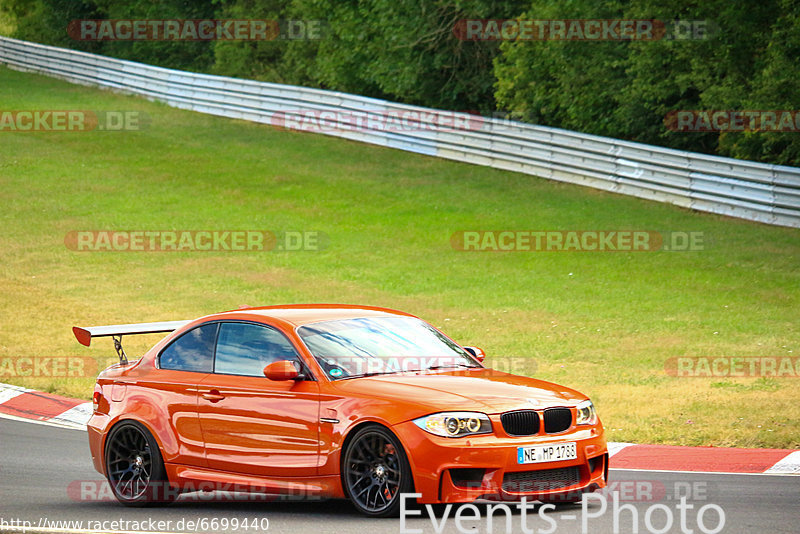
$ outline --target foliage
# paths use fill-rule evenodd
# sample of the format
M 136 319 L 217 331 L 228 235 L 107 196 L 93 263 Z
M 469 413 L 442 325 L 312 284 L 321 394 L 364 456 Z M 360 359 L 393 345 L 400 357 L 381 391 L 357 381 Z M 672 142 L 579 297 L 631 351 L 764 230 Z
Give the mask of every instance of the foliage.
M 165 41 L 107 41 L 103 53 L 107 55 L 170 68 L 195 71 L 205 71 L 212 60 L 214 52 L 214 41 Z M 204 0 L 94 0 L 102 6 L 109 19 L 139 19 L 152 20 L 175 19 L 212 19 L 215 15 L 215 8 L 213 4 Z
M 789 0 L 765 0 L 756 4 L 711 0 L 700 2 L 693 0 L 638 0 L 633 2 L 578 0 L 564 2 L 533 0 L 523 18 L 608 18 L 701 21 L 709 31 L 704 38 L 621 42 L 505 42 L 495 64 L 497 103 L 511 113 L 542 124 L 671 147 L 754 160 L 800 165 L 800 143 L 797 133 L 741 132 L 684 133 L 671 131 L 664 124 L 667 113 L 678 110 L 796 110 L 800 101 L 800 91 L 796 82 L 800 73 L 800 6 Z
M 797 110 L 800 99 L 800 4 L 793 0 L 766 0 L 756 3 L 715 0 L 411 0 L 402 3 L 392 0 L 128 0 L 5 0 L 0 10 L 0 32 L 13 30 L 14 37 L 180 69 L 336 90 L 430 107 L 491 113 L 498 108 L 514 117 L 534 123 L 682 149 L 788 165 L 800 165 L 800 136 L 795 132 L 675 132 L 665 126 L 665 117 L 675 110 Z M 324 31 L 319 39 L 278 39 L 263 41 L 193 41 L 84 42 L 72 40 L 65 31 L 69 21 L 82 18 L 137 19 L 247 19 L 324 21 Z M 652 19 L 665 22 L 670 28 L 674 21 L 700 21 L 710 30 L 703 39 L 668 38 L 638 41 L 473 41 L 458 39 L 454 30 L 460 19 Z

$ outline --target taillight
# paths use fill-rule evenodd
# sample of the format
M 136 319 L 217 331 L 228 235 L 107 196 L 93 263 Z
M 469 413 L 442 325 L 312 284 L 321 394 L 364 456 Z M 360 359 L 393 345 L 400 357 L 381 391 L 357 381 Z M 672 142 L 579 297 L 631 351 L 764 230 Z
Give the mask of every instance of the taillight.
M 92 397 L 93 409 L 96 413 L 98 411 L 101 398 L 102 398 L 102 391 L 99 386 L 96 386 L 96 388 L 94 392 Z

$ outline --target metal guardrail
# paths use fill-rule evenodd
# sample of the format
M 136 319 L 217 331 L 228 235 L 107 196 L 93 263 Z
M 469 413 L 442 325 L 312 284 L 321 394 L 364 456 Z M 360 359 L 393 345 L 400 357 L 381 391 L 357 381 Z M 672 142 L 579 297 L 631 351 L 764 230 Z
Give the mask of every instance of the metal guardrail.
M 36 72 L 87 85 L 103 87 L 139 95 L 182 109 L 292 128 L 310 112 L 325 116 L 324 134 L 591 187 L 708 212 L 800 229 L 800 168 L 758 163 L 675 150 L 522 123 L 405 105 L 337 92 L 178 71 L 138 63 L 0 37 L 0 62 L 14 69 Z M 402 115 L 406 127 L 396 129 L 373 126 Z M 353 129 L 352 116 L 363 117 L 365 126 Z M 442 115 L 455 124 L 441 126 Z

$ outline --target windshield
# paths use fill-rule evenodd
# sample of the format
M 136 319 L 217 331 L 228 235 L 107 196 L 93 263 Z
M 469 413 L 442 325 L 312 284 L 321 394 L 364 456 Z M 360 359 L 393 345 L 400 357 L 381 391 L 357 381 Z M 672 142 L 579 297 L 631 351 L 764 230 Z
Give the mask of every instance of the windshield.
M 433 369 L 468 367 L 480 367 L 473 358 L 460 347 L 424 321 L 409 317 L 373 317 L 320 322 L 300 327 L 297 332 L 331 380 L 358 376 Z

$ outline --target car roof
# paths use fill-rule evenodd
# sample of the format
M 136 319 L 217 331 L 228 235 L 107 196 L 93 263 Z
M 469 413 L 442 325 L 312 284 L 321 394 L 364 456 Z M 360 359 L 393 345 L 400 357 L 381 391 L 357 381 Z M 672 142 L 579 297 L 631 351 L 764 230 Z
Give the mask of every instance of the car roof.
M 300 304 L 298 305 L 288 305 L 253 307 L 244 307 L 214 315 L 214 319 L 221 319 L 227 316 L 235 316 L 239 319 L 243 316 L 255 316 L 252 318 L 266 317 L 275 319 L 298 326 L 324 321 L 369 317 L 395 317 L 399 316 L 410 317 L 414 316 L 404 312 L 387 308 L 340 304 Z

